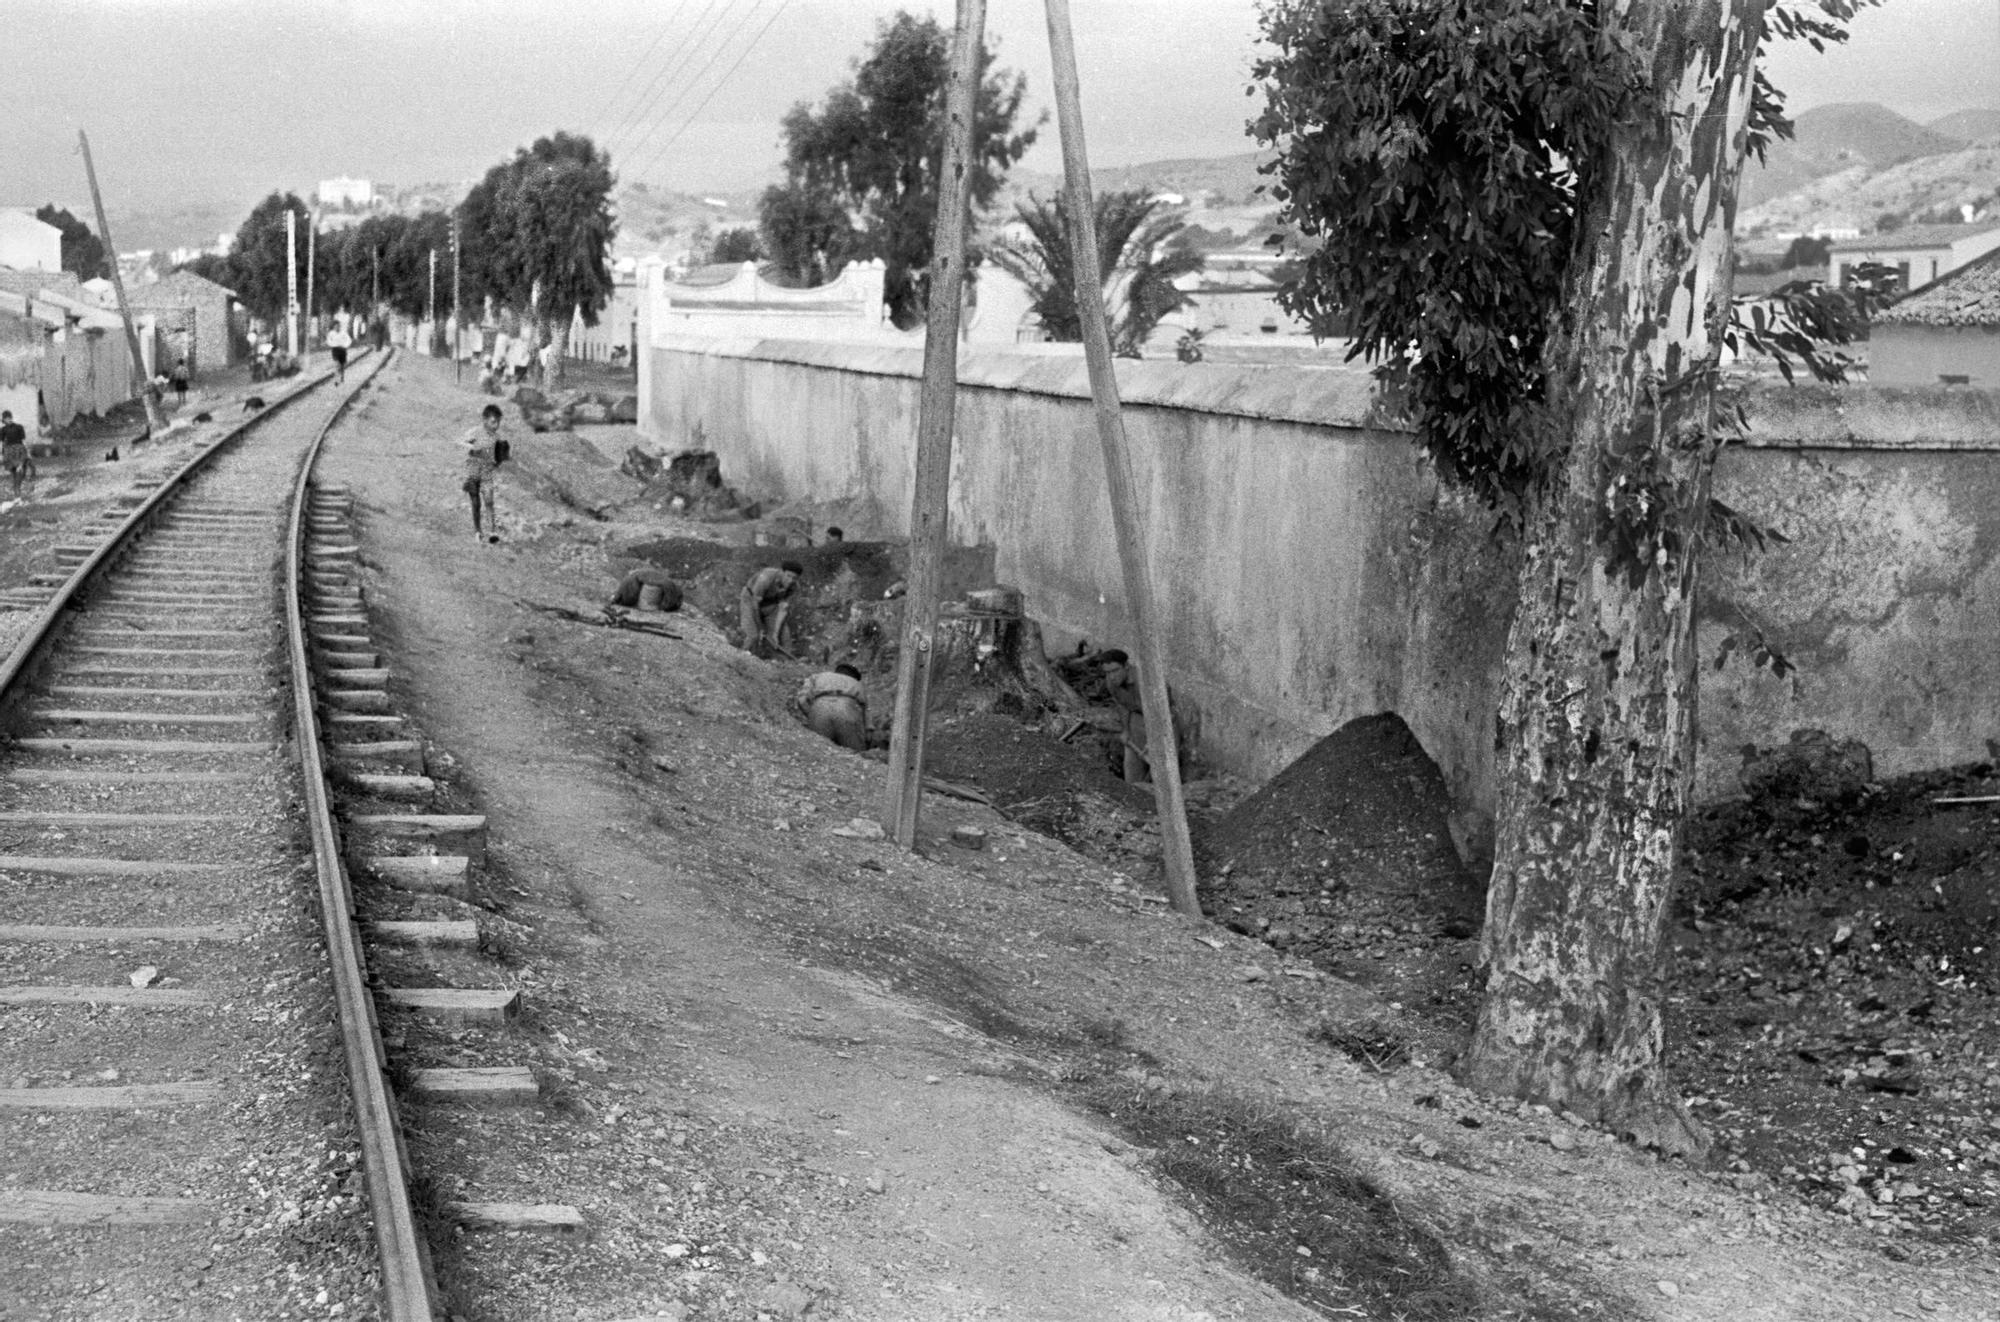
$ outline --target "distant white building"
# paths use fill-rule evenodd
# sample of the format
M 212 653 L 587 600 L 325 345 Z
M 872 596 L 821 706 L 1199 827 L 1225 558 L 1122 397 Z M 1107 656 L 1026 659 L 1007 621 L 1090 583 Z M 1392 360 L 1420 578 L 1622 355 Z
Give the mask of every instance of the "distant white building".
M 373 206 L 376 194 L 372 182 L 365 179 L 341 177 L 319 181 L 316 188 L 316 197 L 320 206 L 365 209 Z
M 1837 240 L 1829 249 L 1833 284 L 1846 285 L 1856 267 L 1869 263 L 1887 266 L 1898 272 L 1904 292 L 1920 289 L 2000 247 L 2000 219 L 1965 225 L 1917 225 L 1867 237 Z
M 60 271 L 61 267 L 61 230 L 34 217 L 31 210 L 23 208 L 0 209 L 0 265 L 20 270 Z

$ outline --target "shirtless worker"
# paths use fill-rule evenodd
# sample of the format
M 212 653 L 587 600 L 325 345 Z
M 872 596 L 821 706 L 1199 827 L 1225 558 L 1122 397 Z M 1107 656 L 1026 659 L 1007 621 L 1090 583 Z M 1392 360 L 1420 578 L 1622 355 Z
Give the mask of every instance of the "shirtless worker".
M 740 608 L 745 650 L 761 657 L 767 648 L 784 652 L 783 635 L 796 586 L 804 571 L 798 561 L 786 560 L 779 566 L 762 568 L 747 582 L 740 595 Z
M 864 753 L 867 748 L 865 703 L 859 670 L 844 662 L 832 670 L 811 675 L 804 682 L 793 699 L 793 708 L 813 732 L 842 747 Z

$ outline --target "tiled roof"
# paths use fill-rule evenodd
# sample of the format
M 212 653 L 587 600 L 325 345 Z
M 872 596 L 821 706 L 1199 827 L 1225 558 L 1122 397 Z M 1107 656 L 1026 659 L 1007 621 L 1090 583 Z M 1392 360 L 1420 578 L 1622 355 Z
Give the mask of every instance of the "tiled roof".
M 1835 254 L 1886 249 L 1946 248 L 1956 242 L 2000 228 L 2000 219 L 1989 219 L 1968 224 L 1936 224 L 1907 226 L 1890 232 L 1836 241 L 1830 245 L 1830 252 Z
M 2000 250 L 1994 251 L 1909 294 L 1876 314 L 1873 320 L 1879 324 L 1908 324 L 1942 326 L 2000 326 Z

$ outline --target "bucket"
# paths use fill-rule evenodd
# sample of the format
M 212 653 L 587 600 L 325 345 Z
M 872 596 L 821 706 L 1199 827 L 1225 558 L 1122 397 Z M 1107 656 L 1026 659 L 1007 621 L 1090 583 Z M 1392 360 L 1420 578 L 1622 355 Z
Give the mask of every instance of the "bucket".
M 637 605 L 639 609 L 647 611 L 659 611 L 664 591 L 663 585 L 656 583 L 645 583 L 640 586 Z

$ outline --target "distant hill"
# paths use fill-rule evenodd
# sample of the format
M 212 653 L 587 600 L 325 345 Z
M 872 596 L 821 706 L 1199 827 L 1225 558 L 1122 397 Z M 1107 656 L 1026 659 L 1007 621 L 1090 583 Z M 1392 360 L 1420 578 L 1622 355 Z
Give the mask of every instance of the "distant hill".
M 1800 190 L 1825 177 L 1859 168 L 1870 174 L 1909 160 L 1961 149 L 1967 140 L 1935 131 L 1875 103 L 1844 103 L 1816 107 L 1797 116 L 1795 139 L 1773 143 L 1761 168 L 1753 160 L 1745 170 L 1741 204 L 1747 210 Z
M 1860 166 L 1823 177 L 1794 192 L 1741 213 L 1738 224 L 1739 233 L 1805 231 L 1816 225 L 1850 224 L 1869 232 L 1882 214 L 1893 214 L 1910 221 L 1924 219 L 1957 220 L 1960 206 L 1987 209 L 2000 191 L 2000 142 L 1911 159 L 1876 172 Z
M 1192 200 L 1203 193 L 1212 195 L 1217 206 L 1276 205 L 1254 192 L 1267 178 L 1257 172 L 1257 163 L 1266 158 L 1263 153 L 1247 152 L 1223 157 L 1175 159 L 1092 169 L 1093 188 L 1099 192 L 1141 189 L 1179 193 Z M 1063 181 L 1059 174 L 1017 170 L 1008 178 L 1009 191 L 1019 198 L 1031 193 L 1046 196 L 1059 192 Z
M 1927 126 L 1932 132 L 1975 145 L 2000 140 L 2000 109 L 1984 108 L 1967 108 L 1933 121 Z

